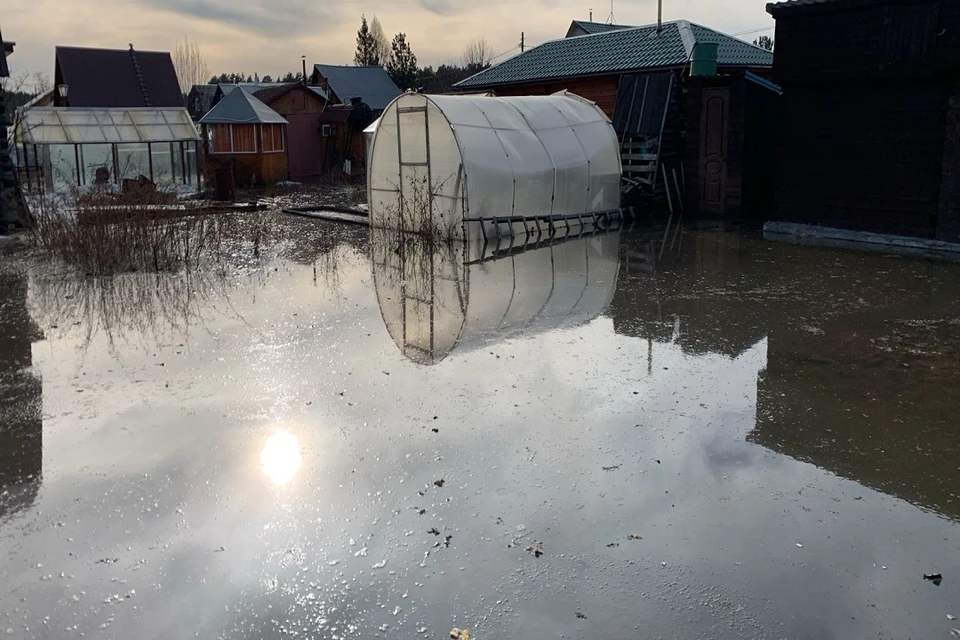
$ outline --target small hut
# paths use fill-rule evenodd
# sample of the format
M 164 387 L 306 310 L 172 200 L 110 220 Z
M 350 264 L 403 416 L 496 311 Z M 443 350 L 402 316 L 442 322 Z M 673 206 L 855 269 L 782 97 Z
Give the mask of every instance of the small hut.
M 287 179 L 288 171 L 286 126 L 288 121 L 245 90 L 237 90 L 229 93 L 200 120 L 206 147 L 206 170 L 209 178 L 215 176 L 218 168 L 227 165 L 232 165 L 235 180 L 239 184 L 271 184 Z

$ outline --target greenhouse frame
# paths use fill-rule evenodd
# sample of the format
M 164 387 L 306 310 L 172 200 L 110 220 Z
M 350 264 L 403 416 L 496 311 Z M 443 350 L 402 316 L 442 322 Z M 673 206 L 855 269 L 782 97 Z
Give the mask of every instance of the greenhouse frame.
M 368 186 L 371 226 L 423 233 L 427 231 L 460 240 L 476 235 L 498 238 L 536 232 L 551 235 L 558 226 L 601 224 L 612 216 L 620 217 L 621 160 L 618 139 L 608 117 L 594 103 L 566 91 L 548 96 L 501 97 L 404 94 L 390 103 L 377 124 L 369 143 Z
M 21 112 L 15 125 L 15 140 L 22 183 L 29 189 L 42 186 L 53 190 L 97 184 L 121 184 L 123 179 L 136 179 L 142 175 L 157 183 L 200 185 L 200 136 L 186 109 L 180 108 L 98 108 L 34 107 Z

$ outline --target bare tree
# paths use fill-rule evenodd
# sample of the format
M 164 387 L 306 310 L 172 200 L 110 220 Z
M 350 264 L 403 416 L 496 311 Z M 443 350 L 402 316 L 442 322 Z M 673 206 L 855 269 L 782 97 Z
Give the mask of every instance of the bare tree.
M 391 44 L 385 34 L 379 19 L 374 15 L 370 24 L 370 36 L 373 42 L 374 54 L 380 66 L 385 66 L 391 58 Z
M 52 89 L 52 82 L 48 74 L 41 72 L 35 72 L 33 75 L 33 89 L 36 95 L 44 94 Z
M 472 39 L 466 46 L 462 55 L 463 65 L 469 70 L 475 72 L 486 68 L 490 65 L 493 54 L 489 43 L 483 36 L 479 36 Z
M 172 54 L 172 59 L 179 81 L 182 93 L 188 93 L 193 85 L 206 83 L 209 77 L 209 70 L 196 41 L 184 37 L 183 41 L 177 43 Z

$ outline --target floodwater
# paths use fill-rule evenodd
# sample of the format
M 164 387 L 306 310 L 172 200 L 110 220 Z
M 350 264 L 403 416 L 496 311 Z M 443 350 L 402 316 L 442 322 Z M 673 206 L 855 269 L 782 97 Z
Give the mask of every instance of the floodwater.
M 287 249 L 268 266 L 180 276 L 129 275 L 108 280 L 51 277 L 36 263 L 0 277 L 0 638 L 447 638 L 452 627 L 468 628 L 473 639 L 610 638 L 950 638 L 960 609 L 960 265 L 831 249 L 801 248 L 725 233 L 685 232 L 671 248 L 633 232 L 576 241 L 513 256 L 437 255 L 367 241 L 365 231 L 290 220 L 321 233 Z

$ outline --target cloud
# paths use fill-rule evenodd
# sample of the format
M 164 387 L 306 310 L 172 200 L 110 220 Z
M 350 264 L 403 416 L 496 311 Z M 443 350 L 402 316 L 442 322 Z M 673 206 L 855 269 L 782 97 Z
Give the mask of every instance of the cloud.
M 451 16 L 462 12 L 461 8 L 457 4 L 456 0 L 418 0 L 418 5 L 430 12 L 436 15 L 443 16 Z
M 295 36 L 325 27 L 329 28 L 337 26 L 336 13 L 328 8 L 324 8 L 318 3 L 302 0 L 284 3 L 253 2 L 240 0 L 233 2 L 226 0 L 139 0 L 139 2 L 152 8 L 174 13 L 183 16 L 231 26 L 245 32 L 264 37 Z

